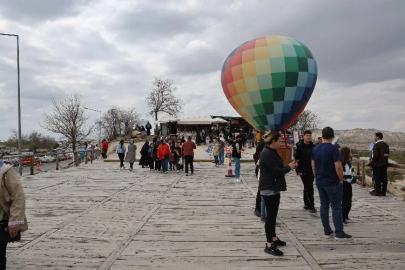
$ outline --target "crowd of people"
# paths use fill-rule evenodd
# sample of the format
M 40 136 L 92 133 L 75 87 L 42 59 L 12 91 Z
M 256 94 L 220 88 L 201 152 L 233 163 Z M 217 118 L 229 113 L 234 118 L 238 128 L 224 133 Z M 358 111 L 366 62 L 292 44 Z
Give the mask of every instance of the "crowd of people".
M 175 139 L 171 139 L 168 137 L 163 137 L 159 138 L 155 136 L 152 142 L 145 141 L 140 151 L 139 165 L 143 168 L 148 168 L 152 171 L 158 171 L 166 174 L 170 171 L 175 171 L 178 173 L 184 169 L 187 177 L 190 167 L 190 173 L 194 175 L 194 168 L 193 164 L 194 156 L 194 149 L 196 149 L 196 145 L 192 140 L 191 136 L 187 137 L 187 142 L 184 138 Z M 130 166 L 129 170 L 132 171 L 136 156 L 136 152 L 137 148 L 134 141 L 129 142 L 127 151 L 124 140 L 121 140 L 117 146 L 116 151 L 120 161 L 120 171 L 125 168 L 124 162 L 129 163 Z
M 320 203 L 320 219 L 323 226 L 324 237 L 339 240 L 349 240 L 354 238 L 344 231 L 344 225 L 351 221 L 349 216 L 352 205 L 352 184 L 356 183 L 356 178 L 352 164 L 352 151 L 347 147 L 340 147 L 333 143 L 334 131 L 331 127 L 325 127 L 322 131 L 322 136 L 315 145 L 312 141 L 312 133 L 309 129 L 304 132 L 302 140 L 296 144 L 295 159 L 286 166 L 278 153 L 281 144 L 281 136 L 279 132 L 269 131 L 255 140 L 248 133 L 246 137 L 248 147 L 256 146 L 256 152 L 254 158 L 257 165 L 255 172 L 259 182 L 256 200 L 255 214 L 265 220 L 265 233 L 266 237 L 265 252 L 277 256 L 283 256 L 283 252 L 278 248 L 288 244 L 277 236 L 276 224 L 282 192 L 287 190 L 286 174 L 293 170 L 300 176 L 303 184 L 303 208 L 313 214 L 317 212 L 314 199 L 314 181 L 318 190 Z M 4 163 L 0 157 L 0 195 L 2 199 L 0 203 L 0 269 L 6 269 L 6 250 L 8 242 L 19 241 L 21 232 L 27 230 L 28 226 L 25 216 L 25 197 L 19 178 L 10 165 Z M 140 151 L 139 165 L 152 171 L 160 171 L 165 174 L 174 170 L 178 173 L 184 169 L 185 175 L 194 174 L 194 152 L 196 146 L 191 137 L 175 139 L 155 136 L 152 142 L 145 141 Z M 389 145 L 383 141 L 383 135 L 380 131 L 374 134 L 374 140 L 368 165 L 372 167 L 374 190 L 369 193 L 374 196 L 386 196 L 387 188 L 387 172 L 389 153 Z M 212 151 L 216 168 L 224 162 L 224 151 L 228 145 L 232 147 L 232 155 L 235 165 L 235 181 L 240 183 L 240 166 L 241 152 L 244 151 L 243 134 L 225 139 L 221 133 L 219 138 L 212 138 Z M 137 146 L 132 140 L 127 146 L 122 139 L 117 146 L 116 152 L 120 161 L 120 170 L 124 169 L 124 162 L 129 163 L 131 172 L 136 159 Z M 108 142 L 103 140 L 101 150 L 103 158 L 107 158 Z M 334 230 L 330 226 L 329 215 L 331 208 Z

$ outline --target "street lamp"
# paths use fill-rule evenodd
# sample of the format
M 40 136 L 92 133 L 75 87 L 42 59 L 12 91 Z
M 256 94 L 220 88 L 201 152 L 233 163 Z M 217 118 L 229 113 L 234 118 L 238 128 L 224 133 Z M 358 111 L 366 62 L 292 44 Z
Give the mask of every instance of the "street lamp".
M 101 126 L 102 122 L 101 119 L 101 115 L 102 111 L 88 108 L 86 107 L 82 107 L 87 110 L 99 112 L 100 113 L 99 128 L 99 140 L 98 138 L 99 144 L 101 144 Z
M 19 173 L 21 177 L 22 175 L 22 148 L 21 129 L 21 113 L 20 94 L 20 75 L 19 56 L 19 36 L 14 34 L 10 34 L 0 33 L 0 35 L 7 36 L 16 37 L 17 43 L 17 65 L 18 85 L 18 138 L 19 158 Z

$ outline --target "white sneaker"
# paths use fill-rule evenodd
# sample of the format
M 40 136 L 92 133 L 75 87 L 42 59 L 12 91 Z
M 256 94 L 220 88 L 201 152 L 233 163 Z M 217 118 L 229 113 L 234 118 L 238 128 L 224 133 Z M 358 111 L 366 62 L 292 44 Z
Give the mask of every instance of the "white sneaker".
M 179 173 L 179 170 L 175 171 L 178 173 Z

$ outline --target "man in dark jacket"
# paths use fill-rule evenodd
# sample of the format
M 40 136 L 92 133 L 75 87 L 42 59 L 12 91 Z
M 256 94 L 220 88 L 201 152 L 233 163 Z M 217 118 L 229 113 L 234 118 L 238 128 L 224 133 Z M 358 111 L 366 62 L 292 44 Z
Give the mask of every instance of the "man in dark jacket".
M 146 127 L 145 127 L 147 131 L 147 135 L 149 136 L 150 135 L 150 131 L 152 128 L 151 124 L 148 122 L 147 121 Z
M 304 209 L 308 210 L 312 213 L 316 213 L 316 210 L 314 206 L 314 176 L 312 171 L 311 160 L 312 151 L 315 146 L 312 142 L 312 132 L 309 130 L 305 130 L 303 140 L 297 143 L 297 147 L 295 155 L 295 159 L 298 164 L 298 166 L 296 170 L 297 174 L 301 177 L 303 183 L 304 189 L 303 191 Z
M 368 164 L 372 166 L 373 170 L 373 180 L 375 183 L 375 189 L 369 194 L 376 196 L 386 196 L 387 182 L 388 184 L 387 177 L 388 158 L 389 154 L 389 145 L 383 141 L 383 135 L 381 132 L 377 132 L 374 137 L 375 143 L 373 150 L 372 158 Z
M 236 141 L 232 144 L 232 157 L 235 163 L 235 182 L 241 182 L 240 177 L 240 166 L 241 152 L 245 150 L 243 149 L 242 145 L 242 142 L 243 138 L 241 134 L 236 137 Z

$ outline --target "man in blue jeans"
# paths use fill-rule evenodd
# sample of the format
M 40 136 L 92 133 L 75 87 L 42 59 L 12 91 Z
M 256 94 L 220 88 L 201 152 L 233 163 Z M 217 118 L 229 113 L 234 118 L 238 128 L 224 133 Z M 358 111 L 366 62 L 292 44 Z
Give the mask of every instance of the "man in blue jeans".
M 329 205 L 331 205 L 333 221 L 335 228 L 335 240 L 349 240 L 353 238 L 352 236 L 345 233 L 343 229 L 342 207 L 341 205 L 342 201 L 343 183 L 343 171 L 340 154 L 338 148 L 331 143 L 334 137 L 334 130 L 330 127 L 325 127 L 322 131 L 322 143 L 315 147 L 312 152 L 312 169 L 316 179 L 316 185 L 319 191 L 320 203 L 320 213 L 321 219 L 324 229 L 324 236 L 327 238 L 332 238 L 334 233 L 330 226 L 329 219 Z
M 236 138 L 236 142 L 233 143 L 232 156 L 233 159 L 235 163 L 235 182 L 241 182 L 240 177 L 240 166 L 241 152 L 243 151 L 242 144 L 242 136 L 240 135 L 239 134 Z

